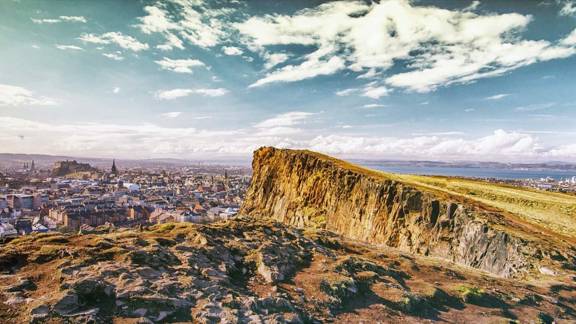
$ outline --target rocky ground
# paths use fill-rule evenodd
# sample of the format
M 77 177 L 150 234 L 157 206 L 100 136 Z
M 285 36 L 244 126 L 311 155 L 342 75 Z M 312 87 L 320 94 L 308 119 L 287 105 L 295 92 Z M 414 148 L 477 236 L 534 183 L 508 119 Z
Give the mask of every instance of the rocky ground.
M 322 230 L 303 231 L 273 222 L 248 218 L 238 219 L 209 225 L 177 224 L 158 225 L 144 230 L 111 230 L 105 233 L 77 235 L 43 234 L 19 238 L 0 248 L 1 294 L 0 323 L 76 323 L 80 322 L 115 323 L 185 322 L 204 323 L 254 323 L 387 322 L 418 323 L 437 320 L 456 323 L 483 322 L 576 322 L 576 278 L 572 272 L 543 274 L 538 278 L 522 282 L 499 278 L 484 272 L 448 263 L 439 259 L 414 256 L 388 248 L 380 248 L 350 241 Z

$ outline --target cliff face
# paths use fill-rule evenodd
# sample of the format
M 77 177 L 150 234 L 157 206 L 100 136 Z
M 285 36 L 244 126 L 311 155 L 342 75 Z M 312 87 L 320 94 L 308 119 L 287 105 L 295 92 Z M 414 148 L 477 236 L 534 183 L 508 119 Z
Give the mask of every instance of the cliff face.
M 533 228 L 525 224 L 515 223 L 502 213 L 469 202 L 457 196 L 452 197 L 443 193 L 428 191 L 389 178 L 381 173 L 365 169 L 309 151 L 282 150 L 266 147 L 254 153 L 252 183 L 240 213 L 258 217 L 269 217 L 285 223 L 301 227 L 322 227 L 350 238 L 374 244 L 382 244 L 413 253 L 441 257 L 460 264 L 484 270 L 506 277 L 537 271 L 545 264 L 561 267 L 557 260 L 574 260 L 573 252 L 538 236 Z

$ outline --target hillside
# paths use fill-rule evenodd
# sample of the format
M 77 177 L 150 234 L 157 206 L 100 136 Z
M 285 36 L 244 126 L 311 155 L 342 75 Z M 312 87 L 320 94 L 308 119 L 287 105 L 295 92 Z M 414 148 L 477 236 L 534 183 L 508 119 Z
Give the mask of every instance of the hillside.
M 283 150 L 266 147 L 255 152 L 253 163 L 253 180 L 241 212 L 257 217 L 269 217 L 295 226 L 324 228 L 350 238 L 373 244 L 382 244 L 416 254 L 436 256 L 467 266 L 481 269 L 503 277 L 526 277 L 539 272 L 543 268 L 561 269 L 574 266 L 576 252 L 574 248 L 574 233 L 576 197 L 572 196 L 507 187 L 470 180 L 390 174 L 367 169 L 311 151 Z
M 63 176 L 75 174 L 78 174 L 94 172 L 98 172 L 98 170 L 87 163 L 79 163 L 75 160 L 70 161 L 66 160 L 67 161 L 59 161 L 54 163 L 53 167 L 51 172 L 52 176 Z
M 432 320 L 460 323 L 477 321 L 499 323 L 512 321 L 550 323 L 553 319 L 567 322 L 576 318 L 576 285 L 567 276 L 544 276 L 545 280 L 530 284 L 499 278 L 435 258 L 416 256 L 383 247 L 370 246 L 349 240 L 323 230 L 301 230 L 267 220 L 248 218 L 237 219 L 210 225 L 164 224 L 141 230 L 123 230 L 103 229 L 101 234 L 68 235 L 54 234 L 32 235 L 14 240 L 0 249 L 0 270 L 3 274 L 0 284 L 0 323 L 164 323 L 171 322 L 216 323 L 336 323 L 384 322 L 419 323 Z
M 262 148 L 254 153 L 253 179 L 239 218 L 210 224 L 172 223 L 134 229 L 121 229 L 110 226 L 101 227 L 88 234 L 36 234 L 20 237 L 0 246 L 0 323 L 389 323 L 417 323 L 437 321 L 452 323 L 573 323 L 576 319 L 576 251 L 573 233 L 555 230 L 561 224 L 570 224 L 572 197 L 493 185 L 465 179 L 395 175 L 370 170 L 314 152 Z M 543 223 L 531 215 L 542 217 L 547 212 L 556 219 Z

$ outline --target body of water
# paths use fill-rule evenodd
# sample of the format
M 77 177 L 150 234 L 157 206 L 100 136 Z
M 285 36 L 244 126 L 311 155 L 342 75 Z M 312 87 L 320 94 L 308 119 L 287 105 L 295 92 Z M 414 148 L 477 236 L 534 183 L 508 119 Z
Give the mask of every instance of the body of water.
M 576 176 L 576 170 L 532 169 L 513 169 L 497 168 L 475 167 L 462 167 L 408 166 L 400 166 L 376 164 L 368 164 L 364 163 L 363 165 L 369 168 L 393 173 L 427 175 L 458 176 L 464 177 L 483 178 L 514 179 L 536 179 L 550 177 L 559 180 Z

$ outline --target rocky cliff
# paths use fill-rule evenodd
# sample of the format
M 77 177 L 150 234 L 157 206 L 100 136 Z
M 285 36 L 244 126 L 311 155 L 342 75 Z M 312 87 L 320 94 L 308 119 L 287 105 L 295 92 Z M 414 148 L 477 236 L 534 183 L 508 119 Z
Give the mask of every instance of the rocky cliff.
M 520 220 L 512 214 L 471 201 L 461 196 L 430 190 L 397 180 L 391 175 L 366 169 L 314 152 L 277 149 L 265 146 L 254 153 L 252 183 L 240 213 L 257 217 L 269 217 L 282 222 L 300 227 L 320 227 L 343 235 L 349 238 L 374 244 L 381 244 L 417 254 L 440 257 L 460 264 L 484 270 L 503 277 L 522 276 L 526 274 L 574 267 L 575 253 L 569 242 L 558 238 L 552 233 L 545 234 L 543 229 Z

